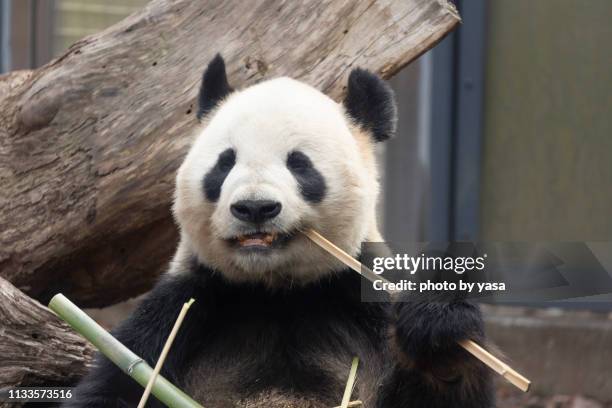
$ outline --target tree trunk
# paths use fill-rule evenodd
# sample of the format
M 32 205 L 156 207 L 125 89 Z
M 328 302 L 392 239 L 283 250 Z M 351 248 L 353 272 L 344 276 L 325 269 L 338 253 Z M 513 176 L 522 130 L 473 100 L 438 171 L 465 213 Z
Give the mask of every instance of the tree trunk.
M 21 292 L 4 279 L 0 278 L 0 321 L 2 325 L 0 332 L 0 389 L 6 387 L 36 385 L 64 385 L 74 383 L 88 370 L 93 354 L 93 347 L 52 312 Z
M 39 69 L 0 76 L 0 274 L 30 295 L 44 302 L 59 290 L 82 306 L 105 306 L 146 291 L 172 255 L 178 238 L 170 212 L 175 171 L 187 149 L 195 121 L 195 100 L 203 67 L 219 51 L 225 57 L 232 86 L 242 87 L 268 77 L 286 75 L 311 83 L 337 100 L 342 96 L 348 72 L 357 65 L 389 77 L 437 42 L 460 21 L 455 9 L 445 0 L 311 1 L 229 1 L 153 0 L 146 8 L 104 31 L 75 43 L 65 54 Z

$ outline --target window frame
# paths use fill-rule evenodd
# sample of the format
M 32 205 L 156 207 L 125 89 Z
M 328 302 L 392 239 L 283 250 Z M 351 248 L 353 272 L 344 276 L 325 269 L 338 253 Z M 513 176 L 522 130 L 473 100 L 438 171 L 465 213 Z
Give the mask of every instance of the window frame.
M 432 76 L 430 152 L 431 202 L 428 224 L 427 239 L 431 241 L 477 241 L 479 234 L 481 151 L 483 134 L 484 112 L 483 108 L 486 40 L 486 0 L 457 0 L 456 3 L 464 23 L 432 50 Z
M 52 51 L 53 13 L 55 0 L 0 0 L 0 72 L 5 73 L 13 70 L 26 69 L 32 69 L 42 65 L 50 60 L 52 56 Z

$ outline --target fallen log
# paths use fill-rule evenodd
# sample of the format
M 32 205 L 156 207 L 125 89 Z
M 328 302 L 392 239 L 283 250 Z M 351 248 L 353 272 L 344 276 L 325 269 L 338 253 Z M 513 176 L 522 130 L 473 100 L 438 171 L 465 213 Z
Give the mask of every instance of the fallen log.
M 336 99 L 341 98 L 348 73 L 353 66 L 365 67 L 387 78 L 435 44 L 460 21 L 454 7 L 445 0 L 409 0 L 284 2 L 153 0 L 146 8 L 104 31 L 75 43 L 66 53 L 38 70 L 0 76 L 0 274 L 31 296 L 45 303 L 59 291 L 85 307 L 101 307 L 145 292 L 168 262 L 178 238 L 170 214 L 174 174 L 189 144 L 195 124 L 194 103 L 203 66 L 218 52 L 222 52 L 228 64 L 228 73 L 234 86 L 241 87 L 268 77 L 288 75 L 314 85 Z
M 89 368 L 94 351 L 92 346 L 81 336 L 49 310 L 20 291 L 4 279 L 0 278 L 0 321 L 2 325 L 0 333 L 0 389 L 13 386 L 56 385 L 66 385 L 74 383 L 85 374 Z

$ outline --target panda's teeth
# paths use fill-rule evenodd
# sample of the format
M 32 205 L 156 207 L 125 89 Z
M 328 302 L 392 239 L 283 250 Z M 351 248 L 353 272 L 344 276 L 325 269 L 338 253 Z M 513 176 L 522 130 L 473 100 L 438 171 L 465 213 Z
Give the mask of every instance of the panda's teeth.
M 278 233 L 254 233 L 256 234 L 242 235 L 237 237 L 237 240 L 240 246 L 270 246 L 276 240 Z
M 260 239 L 255 239 L 249 238 L 242 242 L 241 241 L 241 246 L 267 246 L 270 244 L 268 244 L 264 241 Z

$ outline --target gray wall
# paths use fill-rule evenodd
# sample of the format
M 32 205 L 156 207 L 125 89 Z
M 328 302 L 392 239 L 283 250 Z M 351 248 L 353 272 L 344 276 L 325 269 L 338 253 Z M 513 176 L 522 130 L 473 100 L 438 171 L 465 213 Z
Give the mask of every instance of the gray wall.
M 573 0 L 496 0 L 489 3 L 489 29 L 487 53 L 485 107 L 481 199 L 481 237 L 488 240 L 612 240 L 612 47 L 612 0 L 577 1 Z

